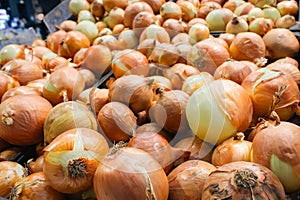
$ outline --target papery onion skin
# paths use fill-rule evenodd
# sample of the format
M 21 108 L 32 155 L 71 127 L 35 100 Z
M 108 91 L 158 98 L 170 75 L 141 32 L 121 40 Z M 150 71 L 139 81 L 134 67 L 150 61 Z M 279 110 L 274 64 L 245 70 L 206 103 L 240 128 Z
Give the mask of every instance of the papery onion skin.
M 1 84 L 0 93 L 0 98 L 2 98 L 2 96 L 8 89 L 13 88 L 21 85 L 20 84 L 18 81 L 7 74 L 2 72 L 1 70 L 0 72 L 0 86 Z
M 51 33 L 47 36 L 46 41 L 46 47 L 47 47 L 52 51 L 55 53 L 58 53 L 58 49 L 61 42 L 63 42 L 63 40 L 66 36 L 66 31 L 62 30 L 58 30 L 58 31 Z
M 202 199 L 223 199 L 229 198 L 234 200 L 243 199 L 261 199 L 265 200 L 272 199 L 277 200 L 286 199 L 284 189 L 282 185 L 276 176 L 272 171 L 265 167 L 261 165 L 255 163 L 242 161 L 236 161 L 224 165 L 220 167 L 215 171 L 210 174 L 203 188 Z
M 11 190 L 16 182 L 20 181 L 20 180 L 26 176 L 27 176 L 27 172 L 25 168 L 21 165 L 16 162 L 10 161 L 1 161 L 0 164 L 0 196 L 4 198 L 8 198 L 10 196 Z
M 169 198 L 173 200 L 191 200 L 189 199 L 197 200 L 201 200 L 202 188 L 208 177 L 210 173 L 216 170 L 216 167 L 209 163 L 204 161 L 196 160 L 190 160 L 181 164 L 171 171 L 172 172 L 168 175 L 169 187 Z
M 209 82 L 201 87 L 193 93 L 187 105 L 186 111 L 187 119 L 193 133 L 201 139 L 212 144 L 218 144 L 232 136 L 238 131 L 245 131 L 249 126 L 252 120 L 253 106 L 250 97 L 245 89 L 238 84 L 230 80 L 224 80 L 220 79 Z M 245 113 L 249 113 L 246 116 Z
M 35 95 L 42 96 L 42 95 L 37 89 L 26 86 L 17 86 L 19 87 L 15 87 L 8 90 L 4 93 L 1 99 L 1 103 L 2 102 L 11 97 L 14 96 L 22 94 L 31 94 Z
M 97 115 L 100 110 L 105 104 L 109 102 L 108 98 L 109 90 L 106 88 L 100 88 L 102 89 L 96 88 L 92 88 L 90 91 L 89 96 L 90 107 L 91 106 L 93 112 Z
M 188 94 L 191 95 L 199 88 L 203 85 L 210 81 L 211 81 L 215 80 L 213 76 L 210 73 L 206 72 L 200 72 L 200 74 L 192 75 L 188 77 L 187 78 L 184 82 L 182 86 L 182 90 Z
M 95 192 L 98 199 L 105 199 L 118 200 L 124 198 L 134 200 L 148 199 L 167 200 L 168 196 L 168 183 L 167 176 L 158 162 L 147 153 L 145 151 L 132 147 L 123 147 L 106 156 L 99 165 L 95 174 L 93 182 Z
M 109 148 L 106 140 L 99 132 L 86 128 L 76 128 L 67 131 L 56 137 L 44 150 L 44 161 L 43 170 L 46 180 L 52 188 L 60 192 L 69 194 L 86 190 L 92 186 L 93 177 L 98 165 L 106 154 L 108 153 Z
M 299 135 L 300 131 L 300 127 L 292 123 L 288 122 L 281 121 L 279 125 L 273 125 L 269 123 L 256 134 L 253 141 L 251 159 L 253 162 L 264 165 L 273 171 L 278 177 L 285 188 L 286 192 L 292 192 L 296 191 L 300 189 L 300 175 L 299 171 L 300 167 L 300 139 Z
M 43 125 L 46 118 L 48 114 L 52 108 L 52 105 L 44 98 L 40 96 L 36 95 L 18 95 L 10 98 L 0 104 L 0 112 L 2 119 L 2 123 L 0 123 L 0 137 L 6 141 L 12 144 L 19 145 L 30 145 L 40 143 L 43 139 Z
M 24 178 L 15 184 L 11 197 L 12 200 L 25 199 L 38 199 L 57 200 L 64 200 L 66 199 L 64 194 L 57 191 L 50 187 L 46 180 L 43 172 L 37 172 L 29 175 Z

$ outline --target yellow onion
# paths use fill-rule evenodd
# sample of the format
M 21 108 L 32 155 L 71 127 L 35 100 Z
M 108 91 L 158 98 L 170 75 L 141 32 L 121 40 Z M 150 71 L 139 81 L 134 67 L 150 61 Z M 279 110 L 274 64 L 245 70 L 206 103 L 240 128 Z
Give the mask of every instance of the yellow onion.
M 172 172 L 168 175 L 169 187 L 169 198 L 173 200 L 181 200 L 186 199 L 201 200 L 201 192 L 204 185 L 210 173 L 216 170 L 216 167 L 209 163 L 204 161 L 198 160 L 190 160 L 181 164 L 171 171 Z
M 140 36 L 140 44 L 143 40 L 148 39 L 154 39 L 161 43 L 170 43 L 170 37 L 168 33 L 164 28 L 160 26 L 155 24 L 152 24 L 150 25 L 144 29 Z
M 47 77 L 40 79 L 33 80 L 35 81 L 30 81 L 26 86 L 33 88 L 35 88 L 41 95 L 43 92 L 43 88 L 45 84 L 47 81 Z
M 22 94 L 31 94 L 41 96 L 43 95 L 35 88 L 30 87 L 26 86 L 18 86 L 13 88 L 12 88 L 6 91 L 3 95 L 1 99 L 1 103 L 2 102 L 11 97 Z
M 124 9 L 126 8 L 128 4 L 128 0 L 102 0 L 102 5 L 103 3 L 104 8 L 107 12 L 111 11 L 114 7 L 118 7 Z
M 249 13 L 251 9 L 252 9 L 256 7 L 252 4 L 248 2 L 247 2 L 245 3 L 244 3 L 240 5 L 233 11 L 236 16 L 240 16 L 247 15 Z
M 37 172 L 29 175 L 20 180 L 20 181 L 16 182 L 12 190 L 11 198 L 12 200 L 23 199 L 38 199 L 57 200 L 63 200 L 65 199 L 65 195 L 55 190 L 51 187 L 50 186 L 45 179 L 45 176 L 43 172 Z
M 119 35 L 124 29 L 125 31 L 125 27 L 124 24 L 117 24 L 113 27 L 112 34 L 117 35 Z
M 244 134 L 240 132 L 241 133 L 237 133 L 235 137 L 232 137 L 226 140 L 215 148 L 212 155 L 212 164 L 216 166 L 221 166 L 228 163 L 236 161 L 246 161 L 250 162 L 250 155 L 252 144 L 252 142 L 245 140 L 244 139 Z
M 137 48 L 137 51 L 141 52 L 143 54 L 148 58 L 149 58 L 152 52 L 156 45 L 156 44 L 160 43 L 157 40 L 153 39 L 149 38 L 151 39 L 146 39 L 140 42 Z
M 236 161 L 224 165 L 218 168 L 210 174 L 203 187 L 202 194 L 202 199 L 220 199 L 224 198 L 239 199 L 259 199 L 263 200 L 276 199 L 286 199 L 284 189 L 282 185 L 279 180 L 273 172 L 267 168 L 261 165 L 255 163 L 243 161 Z
M 264 18 L 269 19 L 271 19 L 275 24 L 276 22 L 281 16 L 281 15 L 277 8 L 273 7 L 265 7 L 264 9 L 263 7 L 264 16 Z
M 281 63 L 278 60 L 274 62 L 269 64 L 266 66 L 264 67 L 271 70 L 275 70 L 280 71 L 283 73 L 287 74 L 293 78 L 296 82 L 298 85 L 299 81 L 299 69 L 296 65 L 289 63 Z
M 73 101 L 64 102 L 60 103 L 52 108 L 48 114 L 47 118 L 45 120 L 43 128 L 44 138 L 44 143 L 47 144 L 51 143 L 51 141 L 59 135 L 68 130 L 75 128 L 88 128 L 93 130 L 97 130 L 97 121 L 94 115 L 87 106 L 79 102 Z
M 44 156 L 42 155 L 40 156 L 39 157 L 35 159 L 31 159 L 27 161 L 28 170 L 31 172 L 29 173 L 42 172 L 43 170 Z
M 2 70 L 8 73 L 22 85 L 26 85 L 29 82 L 38 79 L 43 78 L 43 72 L 41 67 L 29 61 L 22 59 L 13 59 L 5 64 L 2 68 Z
M 145 29 L 152 24 L 154 24 L 157 19 L 155 15 L 152 13 L 147 11 L 143 11 L 139 13 L 134 17 L 134 18 L 132 22 L 132 28 L 134 32 L 137 36 L 140 36 Z
M 279 179 L 287 192 L 293 192 L 299 190 L 300 186 L 300 181 L 299 166 L 300 161 L 299 152 L 299 147 L 300 143 L 299 134 L 300 130 L 299 126 L 289 122 L 281 122 L 276 125 L 269 123 L 265 124 L 263 128 L 255 135 L 252 146 L 251 158 L 253 162 L 263 165 L 271 169 L 274 173 Z
M 52 52 L 57 53 L 58 53 L 58 49 L 61 42 L 63 42 L 63 41 L 66 36 L 66 31 L 62 30 L 59 30 L 49 34 L 46 39 L 46 47 L 48 47 Z
M 103 0 L 93 0 L 92 4 L 91 2 L 90 10 L 92 15 L 97 18 L 101 19 L 104 15 L 105 12 L 104 7 L 102 1 Z
M 227 43 L 228 47 L 230 46 L 235 36 L 235 34 L 227 33 L 221 33 L 218 38 L 222 39 Z
M 217 9 L 221 9 L 222 7 L 219 3 L 212 1 L 208 1 L 204 2 L 201 2 L 201 4 L 199 8 L 198 7 L 197 16 L 199 18 L 205 19 L 208 14 L 212 11 Z
M 109 28 L 113 29 L 115 25 L 119 24 L 123 24 L 124 18 L 124 11 L 125 13 L 124 9 L 118 7 L 114 7 L 114 8 L 110 10 L 107 16 L 107 24 Z
M 170 36 L 170 38 L 172 38 L 177 35 L 177 34 L 182 33 L 184 32 L 184 28 L 183 23 L 182 21 L 170 18 L 170 19 L 165 20 L 162 25 L 162 27 L 166 29 Z
M 0 164 L 0 189 L 0 196 L 4 198 L 9 198 L 11 194 L 11 191 L 15 184 L 17 182 L 21 180 L 26 176 L 27 176 L 27 172 L 25 168 L 22 165 L 12 161 L 1 161 Z
M 186 78 L 182 86 L 182 90 L 188 94 L 191 95 L 199 88 L 210 81 L 214 80 L 214 78 L 210 73 L 206 72 L 201 72 L 198 74 L 192 75 Z
M 206 26 L 202 24 L 198 23 L 191 26 L 188 32 L 189 38 L 189 43 L 193 45 L 202 40 L 206 39 L 210 37 L 210 32 L 207 26 Z
M 60 23 L 61 24 L 57 27 L 59 30 L 63 30 L 67 32 L 70 31 L 74 30 L 75 27 L 77 23 L 75 21 L 71 20 L 64 20 L 64 21 Z
M 264 36 L 267 32 L 274 28 L 274 23 L 271 19 L 267 19 L 262 17 L 260 17 L 253 19 L 249 24 L 249 31 L 252 32 L 259 34 L 260 36 Z
M 229 49 L 231 57 L 236 60 L 246 60 L 251 61 L 255 63 L 259 63 L 260 59 L 265 57 L 266 50 L 266 46 L 263 40 L 260 35 L 257 34 L 252 32 L 242 32 L 237 34 L 230 46 L 230 49 Z
M 254 5 L 256 6 L 254 7 L 264 8 L 266 6 L 275 6 L 277 2 L 276 0 L 249 0 L 249 2 L 253 4 Z
M 224 8 L 218 8 L 220 9 L 215 9 L 208 13 L 208 14 L 205 19 L 206 20 L 210 31 L 225 31 L 227 23 L 233 18 L 233 13 L 231 10 Z
M 182 20 L 186 22 L 188 22 L 192 19 L 197 17 L 197 8 L 192 2 L 186 1 L 181 1 L 183 2 L 179 2 L 178 5 L 180 6 L 182 13 Z
M 103 45 L 99 44 L 97 45 L 93 45 L 87 49 L 84 54 L 84 58 L 81 63 L 80 66 L 81 68 L 91 70 L 97 77 L 101 77 L 102 75 L 106 73 L 111 69 L 112 55 L 112 54 L 109 48 Z
M 299 8 L 298 9 L 298 5 L 296 1 L 290 0 L 291 1 L 286 1 L 278 2 L 276 6 L 277 10 L 280 12 L 281 16 L 288 15 L 296 16 Z
M 83 76 L 85 83 L 85 89 L 92 87 L 96 82 L 97 81 L 95 75 L 91 70 L 87 69 L 79 68 L 79 73 Z
M 297 22 L 296 21 L 295 17 L 291 15 L 285 15 L 281 17 L 276 21 L 275 26 L 277 28 L 287 28 L 287 29 L 295 25 L 296 25 Z
M 180 42 L 176 44 L 174 44 L 178 51 L 179 57 L 177 61 L 177 63 L 180 63 L 187 64 L 187 59 L 188 55 L 191 50 L 193 46 L 190 43 L 186 42 Z M 175 40 L 174 42 L 176 42 Z M 187 39 L 188 41 L 188 38 Z
M 1 99 L 3 94 L 8 90 L 12 88 L 20 86 L 20 83 L 15 79 L 6 73 L 2 71 L 0 71 L 0 86 L 1 84 L 0 93 L 0 99 Z
M 118 78 L 124 75 L 129 75 L 129 74 L 146 76 L 148 73 L 149 69 L 148 60 L 146 56 L 140 52 L 132 49 L 126 49 L 115 54 L 112 60 L 111 66 L 115 77 Z
M 52 108 L 51 104 L 44 98 L 40 96 L 36 95 L 28 94 L 29 95 L 23 94 L 24 95 L 19 95 L 8 98 L 8 99 L 0 104 L 0 113 L 1 117 L 0 130 L 0 137 L 9 143 L 17 145 L 30 145 L 40 143 L 43 139 L 43 125 L 45 120 L 49 113 Z
M 94 40 L 92 45 L 94 46 L 95 45 L 103 45 L 109 48 L 110 51 L 121 50 L 122 50 L 126 47 L 123 46 L 126 44 L 121 43 L 116 37 L 111 34 L 109 34 L 105 35 L 99 36 Z
M 130 4 L 125 8 L 124 19 L 124 23 L 125 27 L 131 28 L 132 30 L 132 25 L 134 18 L 137 14 L 141 12 L 146 11 L 153 14 L 153 11 L 151 7 L 148 3 L 142 1 L 138 1 Z
M 297 67 L 298 69 L 299 65 L 298 61 L 294 58 L 288 57 L 283 57 L 285 58 L 278 59 L 275 61 L 276 63 L 283 64 L 288 63 L 286 64 L 291 64 Z
M 16 58 L 24 59 L 25 58 L 25 54 L 24 49 L 25 51 L 25 45 L 11 44 L 9 44 L 5 46 L 0 50 L 0 64 L 3 65 L 9 61 Z
M 52 73 L 51 74 L 48 80 L 45 84 L 43 88 L 43 96 L 47 99 L 54 105 L 66 101 L 76 99 L 80 93 L 84 90 L 85 86 L 85 83 L 83 78 L 81 74 L 75 69 L 71 67 L 63 67 L 56 70 Z
M 34 55 L 30 54 L 25 54 L 25 60 L 29 61 L 39 66 L 42 66 L 43 65 L 42 60 L 38 57 Z
M 239 84 L 241 84 L 244 79 L 252 72 L 259 69 L 258 68 L 254 63 L 252 65 L 246 62 L 237 61 L 233 60 L 229 60 L 227 61 L 226 61 L 217 68 L 214 74 L 214 78 L 217 79 L 218 79 L 222 78 L 231 80 Z
M 52 53 L 46 53 L 42 58 L 43 68 L 49 72 L 51 72 L 55 70 L 59 65 L 67 65 L 70 61 L 63 57 L 56 55 L 58 54 Z
M 185 27 L 185 32 L 186 30 L 187 34 L 191 26 L 193 26 L 195 24 L 202 24 L 206 26 L 208 26 L 207 21 L 206 23 L 205 19 L 201 18 L 196 17 L 198 18 L 194 18 L 190 20 L 187 24 L 187 27 Z
M 78 65 L 82 64 L 81 63 L 85 58 L 85 52 L 89 49 L 87 48 L 82 48 L 76 52 L 72 60 L 73 63 Z M 97 38 L 94 40 L 95 41 Z
M 126 141 L 130 139 L 135 133 L 135 131 L 137 124 L 136 118 L 134 114 L 130 108 L 124 104 L 119 102 L 109 102 L 104 105 L 99 111 L 97 115 L 101 130 L 104 134 L 111 142 L 115 143 L 121 141 Z
M 83 21 L 82 21 L 78 23 L 74 29 L 74 31 L 77 31 L 83 33 L 89 40 L 90 44 L 92 44 L 94 39 L 98 36 L 98 29 L 95 23 L 90 21 L 85 21 L 87 20 Z M 82 46 L 85 47 L 87 46 Z
M 101 89 L 93 87 L 90 91 L 89 95 L 89 99 L 90 105 L 92 109 L 93 112 L 97 115 L 100 110 L 105 104 L 109 102 L 108 100 L 108 96 L 109 90 L 105 88 L 101 88 Z
M 171 135 L 158 124 L 153 122 L 147 122 L 137 127 L 136 131 L 136 135 L 137 134 L 145 132 L 152 132 L 157 133 L 161 135 L 170 142 L 173 138 Z
M 161 6 L 167 1 L 163 0 L 142 0 L 142 2 L 145 2 L 150 5 L 154 13 L 159 13 Z
M 263 18 L 264 16 L 264 14 L 261 8 L 257 7 L 256 7 L 254 8 L 253 8 L 248 12 L 247 17 L 248 21 L 250 22 L 255 19 L 258 18 Z
M 160 15 L 164 21 L 168 19 L 175 19 L 179 20 L 182 16 L 182 11 L 179 5 L 174 2 L 170 1 L 166 1 L 160 8 Z
M 223 6 L 223 8 L 226 8 L 232 11 L 233 13 L 237 7 L 245 3 L 247 3 L 243 0 L 229 0 L 225 2 Z
M 252 104 L 251 99 L 246 90 L 238 84 L 230 80 L 224 80 L 220 79 L 218 80 L 211 81 L 201 87 L 192 94 L 187 104 L 186 111 L 187 119 L 190 127 L 194 134 L 201 139 L 212 144 L 219 144 L 230 137 L 234 135 L 239 131 L 246 131 L 252 120 L 253 105 Z
M 298 110 L 299 96 L 299 92 L 297 84 L 294 79 L 290 76 L 280 71 L 270 69 L 266 68 L 262 68 L 253 72 L 246 77 L 242 83 L 242 85 L 247 91 L 252 100 L 254 109 L 253 116 L 254 120 L 260 117 L 265 117 L 270 115 L 273 110 L 277 112 L 281 120 L 287 120 Z
M 163 169 L 157 161 L 148 153 L 142 150 L 132 147 L 125 147 L 121 148 L 117 146 L 113 148 L 109 154 L 102 160 L 98 167 L 93 180 L 93 184 L 97 199 L 105 199 L 118 200 L 124 198 L 124 194 L 126 194 L 126 199 L 136 200 L 147 199 L 151 199 L 168 200 L 168 179 Z
M 169 67 L 176 63 L 179 58 L 179 54 L 177 49 L 173 44 L 167 43 L 160 43 L 156 44 L 148 59 L 151 62 L 157 63 L 162 66 L 167 67 Z
M 120 33 L 118 37 L 118 42 L 119 40 L 122 45 L 123 45 L 125 49 L 136 49 L 139 43 L 139 39 L 137 35 L 135 34 L 133 30 L 130 29 L 126 30 L 127 29 L 124 30 Z
M 69 10 L 72 15 L 77 16 L 81 10 L 89 10 L 90 8 L 90 3 L 86 0 L 71 0 L 69 3 Z
M 92 187 L 92 181 L 96 170 L 101 161 L 108 152 L 109 150 L 108 144 L 106 140 L 99 132 L 86 128 L 76 128 L 64 132 L 53 140 L 44 150 L 44 161 L 43 170 L 47 184 L 57 191 L 70 194 L 86 190 Z
M 242 32 L 247 32 L 248 30 L 248 24 L 246 20 L 240 17 L 235 17 L 233 18 L 227 23 L 225 31 L 227 32 L 225 33 L 229 33 L 236 34 Z
M 170 91 L 159 91 L 159 97 L 155 104 L 150 107 L 148 111 L 150 119 L 158 124 L 173 135 L 179 135 L 185 132 L 190 129 L 189 128 L 187 121 L 185 110 L 189 99 L 189 95 L 184 92 L 180 90 L 172 90 Z
M 110 28 L 107 27 L 103 28 L 100 32 L 99 30 L 98 36 L 108 35 L 112 35 L 112 30 Z
M 42 59 L 43 55 L 50 53 L 53 53 L 53 51 L 47 47 L 45 46 L 33 46 L 35 47 L 31 47 L 29 50 L 28 48 L 29 52 L 27 54 L 35 56 L 41 59 Z
M 81 10 L 78 14 L 77 19 L 77 23 L 78 23 L 85 20 L 90 21 L 94 23 L 96 22 L 96 20 L 92 14 L 89 10 Z
M 274 28 L 268 32 L 263 36 L 263 40 L 265 44 L 267 52 L 266 56 L 270 58 L 271 59 L 277 59 L 282 58 L 287 56 L 290 57 L 296 57 L 299 51 L 299 42 L 293 32 L 287 29 L 283 28 Z
M 179 33 L 177 34 L 172 38 L 171 43 L 175 45 L 176 46 L 181 44 L 185 44 L 190 45 L 189 40 L 189 36 L 188 34 L 184 32 L 185 33 Z M 179 51 L 181 50 L 179 49 L 178 49 Z
M 114 81 L 109 88 L 109 100 L 111 101 L 115 101 L 120 102 L 130 107 L 134 113 L 137 113 L 148 109 L 151 104 L 153 96 L 152 88 L 153 80 L 142 76 L 136 75 L 127 75 L 119 78 Z

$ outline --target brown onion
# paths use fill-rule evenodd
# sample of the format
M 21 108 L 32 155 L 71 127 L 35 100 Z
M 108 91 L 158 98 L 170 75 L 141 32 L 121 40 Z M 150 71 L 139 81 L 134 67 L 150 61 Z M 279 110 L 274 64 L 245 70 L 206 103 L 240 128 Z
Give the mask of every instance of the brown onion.
M 169 67 L 176 63 L 179 58 L 179 53 L 177 49 L 173 44 L 167 43 L 159 43 L 157 44 L 156 44 L 148 59 L 149 59 L 150 62 L 158 63 L 161 66 L 165 67 Z
M 163 0 L 142 0 L 142 2 L 145 2 L 150 5 L 154 13 L 159 13 L 161 6 L 167 1 Z
M 20 86 L 20 83 L 15 79 L 6 73 L 2 71 L 0 71 L 0 86 L 1 84 L 0 93 L 0 98 L 2 98 L 2 95 L 8 90 L 15 87 Z
M 59 30 L 63 30 L 67 32 L 70 31 L 74 30 L 77 23 L 75 21 L 71 20 L 63 20 L 65 21 L 61 22 L 58 28 Z
M 172 172 L 168 175 L 169 187 L 169 198 L 173 200 L 181 200 L 186 199 L 201 200 L 201 192 L 204 185 L 210 173 L 216 170 L 216 167 L 209 163 L 204 161 L 196 160 L 190 160 L 181 164 L 171 171 Z
M 42 172 L 43 170 L 44 156 L 42 155 L 40 156 L 34 160 L 32 159 L 31 159 L 28 161 L 27 161 L 26 165 L 27 163 L 28 168 L 31 173 Z
M 28 53 L 41 59 L 42 59 L 42 58 L 45 54 L 52 53 L 53 53 L 52 50 L 51 51 L 48 47 L 44 46 L 36 46 L 32 47 L 28 50 L 32 50 Z
M 277 8 L 281 15 L 281 16 L 288 15 L 296 16 L 298 11 L 299 7 L 296 1 L 290 0 L 291 1 L 286 1 L 278 2 L 276 6 L 276 8 Z
M 230 46 L 235 36 L 235 34 L 225 33 L 221 33 L 218 38 L 222 39 L 228 44 L 228 48 Z
M 112 84 L 109 88 L 109 97 L 110 101 L 117 101 L 125 104 L 129 106 L 132 110 L 135 113 L 142 112 L 140 111 L 147 110 L 150 106 L 152 101 L 153 95 L 152 88 L 153 80 L 142 76 L 134 75 L 127 75 L 119 78 L 114 82 Z
M 206 72 L 201 72 L 198 74 L 192 75 L 186 78 L 185 81 L 184 81 L 181 89 L 188 94 L 191 95 L 199 88 L 204 85 L 210 81 L 214 80 L 214 78 L 210 73 Z
M 192 19 L 196 18 L 197 16 L 197 8 L 192 2 L 186 1 L 181 1 L 183 2 L 178 2 L 179 7 L 180 6 L 182 13 L 182 19 L 183 21 L 188 22 Z
M 112 8 L 109 12 L 107 16 L 107 24 L 109 28 L 113 29 L 115 25 L 119 24 L 123 24 L 124 18 L 124 13 L 125 13 L 124 9 L 117 7 L 113 7 L 115 8 Z
M 297 67 L 298 69 L 299 65 L 298 61 L 294 58 L 289 57 L 285 57 L 280 59 L 279 59 L 275 61 L 276 63 L 285 64 L 286 63 L 291 64 Z
M 203 187 L 202 194 L 202 199 L 228 198 L 235 199 L 244 199 L 242 198 L 251 199 L 260 199 L 264 200 L 273 199 L 286 199 L 284 190 L 282 185 L 274 173 L 267 168 L 261 165 L 250 162 L 240 161 L 236 161 L 224 165 L 218 168 L 210 174 Z
M 63 42 L 63 41 L 66 36 L 66 31 L 62 30 L 58 30 L 58 31 L 51 33 L 47 36 L 46 41 L 46 47 L 47 47 L 52 51 L 55 53 L 58 53 L 58 49 L 61 42 Z
M 31 54 L 26 54 L 25 56 L 25 60 L 29 61 L 39 66 L 42 66 L 43 64 L 41 59 L 36 56 L 35 56 Z
M 63 102 L 58 104 L 51 109 L 44 123 L 43 130 L 44 128 L 44 144 L 48 144 L 55 138 L 59 135 L 68 130 L 75 128 L 88 128 L 93 130 L 97 130 L 97 121 L 94 115 L 87 106 L 82 103 L 75 101 L 69 101 L 67 102 Z
M 109 150 L 108 144 L 106 140 L 99 132 L 86 128 L 76 128 L 64 132 L 53 140 L 44 150 L 44 161 L 43 170 L 46 180 L 51 187 L 59 192 L 71 194 L 89 189 L 92 185 L 93 177 L 98 165 L 107 153 Z
M 155 15 L 152 13 L 147 11 L 144 11 L 140 12 L 136 15 L 135 16 L 132 22 L 132 28 L 134 32 L 137 36 L 140 36 L 141 34 L 149 25 L 154 24 L 157 19 Z
M 166 29 L 170 36 L 170 38 L 172 38 L 178 34 L 181 33 L 185 32 L 184 31 L 184 27 L 183 23 L 179 20 L 174 19 L 170 18 L 170 19 L 165 20 L 162 25 L 162 27 Z
M 92 109 L 93 112 L 97 115 L 100 110 L 105 104 L 109 102 L 108 98 L 109 90 L 105 88 L 101 88 L 101 89 L 93 87 L 90 91 L 89 95 L 89 99 L 90 105 Z
M 43 88 L 48 79 L 47 78 L 46 76 L 45 78 L 39 79 L 37 79 L 33 81 L 28 82 L 28 84 L 26 86 L 33 88 L 35 88 L 41 95 L 43 92 Z
M 289 76 L 293 77 L 293 78 L 296 82 L 298 84 L 300 80 L 299 74 L 300 74 L 299 68 L 293 64 L 289 63 L 281 63 L 278 60 L 274 62 L 269 64 L 266 66 L 264 67 L 273 70 L 277 70 L 289 75 Z
M 118 102 L 109 102 L 102 107 L 98 113 L 98 121 L 100 125 L 102 131 L 111 142 L 127 141 L 129 138 L 135 134 L 135 129 L 137 124 L 135 115 L 134 114 L 130 109 L 130 108 L 122 103 Z
M 148 3 L 140 1 L 136 2 L 134 2 L 128 5 L 125 10 L 124 17 L 124 23 L 125 27 L 132 28 L 132 24 L 135 16 L 139 13 L 145 11 L 150 12 L 148 13 L 153 13 L 153 11 L 151 7 Z
M 145 123 L 142 125 L 138 126 L 136 130 L 136 134 L 142 133 L 145 132 L 152 132 L 157 133 L 161 135 L 170 142 L 173 138 L 171 135 L 158 124 L 153 122 L 147 122 L 149 123 Z
M 0 104 L 0 112 L 2 120 L 1 119 L 2 123 L 0 123 L 0 137 L 6 141 L 12 144 L 19 145 L 26 145 L 37 144 L 43 140 L 43 125 L 46 118 L 48 114 L 52 108 L 51 104 L 44 98 L 37 95 L 27 95 L 25 94 L 12 97 L 8 99 Z
M 78 65 L 82 63 L 85 58 L 85 52 L 89 49 L 87 48 L 81 48 L 80 50 L 76 52 L 72 60 L 74 64 L 77 64 Z M 95 38 L 94 42 L 96 40 Z
M 6 91 L 3 95 L 1 99 L 1 102 L 3 102 L 7 99 L 14 96 L 24 94 L 29 94 L 42 96 L 42 94 L 35 88 L 30 87 L 26 86 L 17 86 L 19 87 L 12 88 Z
M 140 44 L 143 40 L 148 39 L 154 39 L 161 43 L 170 43 L 170 37 L 168 33 L 164 28 L 160 26 L 155 24 L 152 24 L 150 25 L 144 29 L 140 36 Z
M 7 44 L 9 45 L 5 45 L 2 49 L 1 47 L 0 54 L 0 64 L 3 65 L 9 61 L 16 58 L 24 59 L 25 57 L 25 45 L 11 44 Z
M 4 150 L 0 152 L 0 161 L 14 161 L 17 156 L 25 150 L 20 147 L 14 146 L 10 147 L 9 147 Z
M 124 148 L 114 147 L 112 151 L 105 157 L 99 165 L 95 174 L 93 182 L 94 188 L 97 198 L 116 200 L 121 199 L 126 195 L 126 199 L 136 200 L 147 199 L 151 199 L 168 200 L 168 182 L 166 174 L 158 162 L 148 153 L 142 150 L 132 147 L 122 147 Z
M 15 183 L 21 180 L 26 176 L 27 176 L 27 172 L 25 168 L 21 165 L 16 162 L 10 161 L 1 161 L 0 164 L 0 189 L 0 196 L 4 198 L 9 198 L 11 191 L 14 186 Z
M 126 8 L 128 4 L 128 0 L 117 0 L 119 1 L 113 0 L 103 0 L 102 3 L 104 7 L 105 10 L 109 12 L 111 10 L 115 7 L 118 7 L 124 9 Z
M 60 65 L 67 65 L 70 61 L 63 57 L 56 55 L 58 54 L 52 53 L 47 53 L 49 54 L 45 54 L 42 58 L 43 68 L 49 72 L 51 72 L 55 70 L 55 68 L 59 66 Z
M 174 2 L 170 1 L 166 1 L 160 8 L 160 15 L 164 21 L 168 19 L 175 19 L 179 20 L 182 16 L 182 11 L 180 6 Z
M 36 39 L 32 42 L 31 46 L 46 46 L 46 43 L 42 38 L 38 38 Z
M 297 24 L 297 22 L 294 16 L 288 15 L 283 15 L 285 16 L 280 17 L 276 22 L 275 24 L 276 28 L 287 28 L 287 29 Z
M 200 18 L 205 19 L 208 14 L 209 13 L 213 10 L 222 8 L 222 7 L 219 3 L 212 1 L 208 1 L 206 2 L 202 2 L 200 8 L 198 8 L 197 17 Z

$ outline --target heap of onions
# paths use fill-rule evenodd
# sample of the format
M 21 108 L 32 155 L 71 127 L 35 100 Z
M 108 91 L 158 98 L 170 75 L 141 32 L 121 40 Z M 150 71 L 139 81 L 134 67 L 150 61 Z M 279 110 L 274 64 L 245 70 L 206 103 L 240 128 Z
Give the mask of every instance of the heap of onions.
M 162 167 L 150 154 L 140 149 L 132 147 L 124 147 L 120 148 L 118 143 L 105 158 L 99 164 L 94 176 L 93 183 L 97 199 L 105 199 L 118 200 L 124 198 L 133 200 L 152 199 L 167 200 L 169 191 L 168 179 Z
M 218 144 L 231 137 L 239 131 L 243 132 L 248 128 L 252 120 L 253 106 L 250 97 L 245 89 L 238 84 L 230 80 L 224 80 L 220 79 L 209 82 L 201 87 L 193 93 L 188 102 L 186 109 L 187 120 L 191 129 L 196 136 L 203 140 L 212 144 Z
M 258 163 L 267 167 L 273 171 L 279 179 L 287 192 L 292 192 L 296 191 L 300 189 L 300 176 L 299 172 L 300 162 L 300 151 L 299 153 L 300 139 L 299 134 L 300 130 L 299 126 L 289 122 L 282 121 L 278 124 L 266 123 L 264 127 L 259 129 L 253 140 L 251 156 L 251 161 Z
M 70 194 L 86 190 L 92 187 L 92 183 L 93 177 L 98 165 L 109 150 L 108 144 L 106 140 L 99 132 L 86 128 L 76 128 L 67 131 L 56 137 L 44 150 L 44 161 L 43 170 L 47 183 L 54 189 L 60 192 Z
M 36 144 L 42 142 L 43 138 L 43 128 L 44 122 L 53 106 L 43 97 L 36 95 L 28 94 L 23 94 L 8 98 L 8 99 L 0 104 L 0 113 L 1 117 L 0 130 L 0 137 L 6 141 L 12 144 L 19 145 L 29 145 Z
M 223 165 L 216 170 L 211 173 L 205 183 L 203 187 L 202 194 L 202 199 L 224 199 L 228 198 L 233 199 L 260 199 L 264 200 L 275 199 L 286 199 L 284 189 L 282 185 L 279 180 L 273 172 L 267 168 L 261 165 L 255 163 L 242 161 L 236 161 Z

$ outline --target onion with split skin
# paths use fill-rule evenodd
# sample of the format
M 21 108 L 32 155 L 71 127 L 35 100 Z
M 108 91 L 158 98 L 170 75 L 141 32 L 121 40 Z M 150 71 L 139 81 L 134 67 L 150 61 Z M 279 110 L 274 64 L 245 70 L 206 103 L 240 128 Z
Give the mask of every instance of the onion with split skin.
M 101 162 L 98 167 L 93 180 L 93 184 L 97 199 L 105 199 L 118 200 L 124 198 L 133 200 L 152 199 L 167 200 L 169 191 L 168 179 L 163 169 L 157 161 L 148 153 L 140 149 L 132 147 L 124 147 L 120 148 L 118 143 L 105 158 Z
M 178 50 L 173 44 L 167 43 L 157 43 L 151 53 L 151 54 L 148 59 L 150 61 L 148 62 L 153 62 L 159 64 L 160 66 L 168 68 L 169 67 L 175 64 L 179 58 L 179 54 Z
M 47 182 L 52 188 L 60 192 L 70 194 L 86 190 L 92 186 L 92 180 L 98 165 L 108 152 L 109 148 L 107 141 L 99 132 L 86 128 L 75 128 L 67 131 L 56 137 L 44 150 L 44 160 L 43 171 Z

